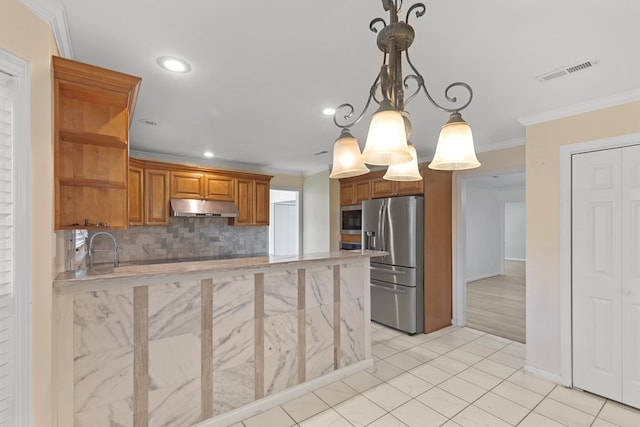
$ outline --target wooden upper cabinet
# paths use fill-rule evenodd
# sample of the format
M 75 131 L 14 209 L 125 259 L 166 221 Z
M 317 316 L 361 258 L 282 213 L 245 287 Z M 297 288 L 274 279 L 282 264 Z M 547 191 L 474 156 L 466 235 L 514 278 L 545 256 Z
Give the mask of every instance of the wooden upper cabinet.
M 54 173 L 55 199 L 55 230 L 99 227 L 118 228 L 127 228 L 129 221 L 129 168 L 128 149 L 129 127 L 141 79 L 136 77 L 54 56 L 52 60 L 54 79 Z
M 269 225 L 269 200 L 270 186 L 269 179 L 259 179 L 237 178 L 235 203 L 239 211 L 239 218 L 231 218 L 230 225 Z
M 239 212 L 239 217 L 231 219 L 234 225 L 252 225 L 253 221 L 253 201 L 254 181 L 249 179 L 239 179 L 237 181 L 237 186 L 235 198 L 235 202 Z
M 270 200 L 269 196 L 270 192 L 270 183 L 267 181 L 256 181 L 254 183 L 255 193 L 255 210 L 254 225 L 269 225 Z
M 342 183 L 341 184 L 340 193 L 341 205 L 356 205 L 361 204 L 363 200 L 367 200 L 371 198 L 370 191 L 371 193 L 371 183 L 369 179 L 359 181 Z
M 144 170 L 138 163 L 131 161 L 129 167 L 128 191 L 129 195 L 129 225 L 144 225 Z
M 169 204 L 170 194 L 170 172 L 165 170 L 144 169 L 144 177 L 145 225 L 169 225 L 170 208 Z
M 392 181 L 386 180 L 380 176 L 371 179 L 371 199 L 379 198 L 400 196 L 409 195 L 419 195 L 424 193 L 424 179 L 419 181 Z
M 204 173 L 194 172 L 171 171 L 170 176 L 171 176 L 170 195 L 171 198 L 179 198 L 202 199 L 204 191 Z
M 204 189 L 203 198 L 209 200 L 234 201 L 235 197 L 235 183 L 236 179 L 230 176 L 215 174 L 205 174 L 204 179 Z

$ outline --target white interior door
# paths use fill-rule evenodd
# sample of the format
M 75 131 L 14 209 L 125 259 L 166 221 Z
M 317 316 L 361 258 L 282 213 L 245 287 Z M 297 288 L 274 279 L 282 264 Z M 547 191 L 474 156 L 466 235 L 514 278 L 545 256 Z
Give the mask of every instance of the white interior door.
M 640 146 L 622 148 L 622 282 L 621 286 L 622 296 L 622 402 L 640 408 Z
M 636 407 L 640 407 L 640 146 L 635 146 L 575 155 L 572 161 L 572 284 L 573 322 L 573 381 L 575 386 Z
M 572 162 L 572 239 L 573 355 L 573 381 L 575 386 L 618 401 L 622 399 L 621 380 L 621 319 L 620 310 L 621 288 L 621 248 L 620 244 L 621 224 L 621 158 L 619 150 L 607 150 L 597 152 L 575 155 Z

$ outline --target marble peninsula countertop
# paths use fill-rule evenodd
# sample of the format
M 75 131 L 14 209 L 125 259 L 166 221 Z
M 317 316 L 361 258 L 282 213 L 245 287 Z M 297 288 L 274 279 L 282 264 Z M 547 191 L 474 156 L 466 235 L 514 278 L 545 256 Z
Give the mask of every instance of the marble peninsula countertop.
M 116 267 L 105 273 L 100 273 L 88 270 L 67 271 L 59 274 L 53 283 L 54 288 L 60 292 L 73 292 L 96 286 L 111 284 L 116 284 L 133 286 L 161 278 L 165 281 L 169 281 L 186 276 L 200 276 L 212 273 L 236 272 L 240 274 L 247 273 L 251 270 L 296 264 L 302 264 L 326 261 L 331 262 L 338 260 L 347 262 L 360 258 L 368 258 L 386 255 L 386 252 L 366 250 L 343 250 L 329 252 L 292 255 L 272 255 L 211 260 L 145 264 L 137 263 Z

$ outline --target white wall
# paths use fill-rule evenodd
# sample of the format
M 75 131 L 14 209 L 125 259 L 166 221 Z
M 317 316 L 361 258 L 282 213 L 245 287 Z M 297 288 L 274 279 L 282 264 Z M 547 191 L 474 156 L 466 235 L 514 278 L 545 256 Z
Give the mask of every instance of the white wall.
M 330 250 L 330 188 L 329 171 L 327 170 L 304 178 L 303 193 L 303 253 L 325 252 Z
M 475 183 L 470 179 L 466 191 L 466 244 L 466 282 L 501 274 L 503 270 L 502 248 L 503 242 L 503 236 L 502 221 L 503 215 L 499 189 Z
M 515 202 L 505 202 L 504 208 L 505 230 L 505 246 L 504 253 L 505 259 L 518 260 L 526 260 L 526 206 L 524 201 L 517 201 Z
M 288 190 L 270 189 L 270 217 L 271 219 L 269 227 L 269 253 L 279 255 L 297 254 L 299 251 L 299 236 L 300 232 L 299 221 L 299 190 Z

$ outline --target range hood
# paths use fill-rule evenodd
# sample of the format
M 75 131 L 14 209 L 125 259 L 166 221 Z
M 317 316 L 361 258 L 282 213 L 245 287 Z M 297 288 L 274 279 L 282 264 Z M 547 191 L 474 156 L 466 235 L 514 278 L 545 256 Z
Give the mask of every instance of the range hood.
M 170 199 L 171 208 L 172 212 L 172 216 L 181 217 L 217 217 L 234 218 L 239 216 L 239 212 L 234 202 L 226 201 L 217 201 L 194 199 Z

